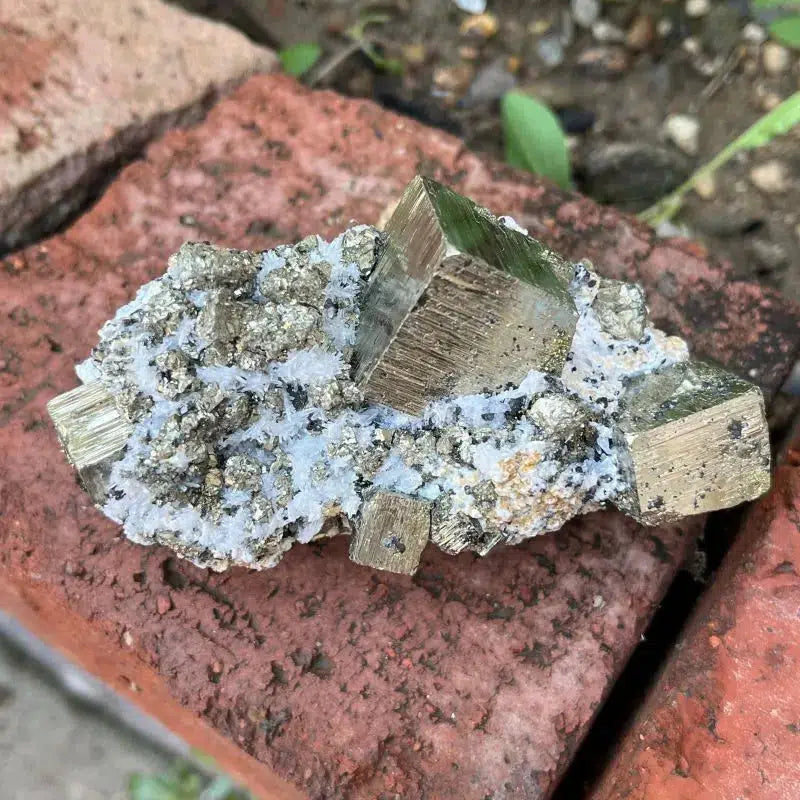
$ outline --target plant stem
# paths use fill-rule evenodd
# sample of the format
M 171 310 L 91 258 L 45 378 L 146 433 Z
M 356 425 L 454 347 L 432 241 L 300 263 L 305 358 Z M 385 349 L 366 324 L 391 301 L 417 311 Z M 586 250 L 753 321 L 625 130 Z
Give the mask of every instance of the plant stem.
M 709 176 L 726 163 L 737 153 L 743 150 L 761 146 L 786 130 L 780 128 L 770 135 L 769 131 L 765 132 L 761 130 L 770 119 L 777 118 L 800 105 L 800 92 L 796 92 L 766 115 L 758 120 L 705 164 L 700 167 L 683 183 L 672 192 L 639 214 L 640 219 L 654 226 L 672 219 L 682 206 L 684 197 L 693 189 L 699 180 Z

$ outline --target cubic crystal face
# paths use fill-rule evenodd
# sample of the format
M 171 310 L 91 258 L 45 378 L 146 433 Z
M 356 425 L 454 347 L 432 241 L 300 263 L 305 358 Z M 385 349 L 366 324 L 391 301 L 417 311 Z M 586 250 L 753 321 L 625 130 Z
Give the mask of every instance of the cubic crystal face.
M 429 501 L 420 500 L 401 494 L 379 490 L 364 502 L 359 523 L 351 537 L 350 548 L 350 558 L 356 563 L 387 571 L 405 574 L 414 574 L 429 536 L 431 525 L 431 505 Z
M 632 380 L 622 399 L 623 410 L 618 427 L 622 459 L 630 488 L 615 503 L 644 524 L 653 525 L 684 516 L 721 509 L 759 496 L 769 488 L 770 447 L 762 394 L 757 387 L 725 371 L 704 363 L 692 362 L 678 364 Z
M 416 415 L 431 401 L 441 396 L 479 392 L 522 380 L 531 369 L 559 374 L 564 365 L 578 316 L 567 286 L 572 277 L 571 267 L 533 239 L 504 224 L 480 207 L 432 180 L 418 177 L 410 184 L 386 227 L 387 243 L 364 296 L 354 358 L 355 376 L 367 399 Z
M 84 384 L 47 404 L 65 450 L 94 502 L 137 544 L 164 544 L 199 565 L 221 570 L 237 564 L 259 569 L 274 566 L 292 545 L 352 531 L 350 558 L 371 567 L 413 575 L 428 540 L 450 554 L 490 551 L 556 529 L 578 514 L 615 505 L 647 524 L 735 504 L 764 492 L 769 482 L 769 451 L 762 396 L 756 386 L 716 368 L 690 361 L 686 343 L 651 326 L 641 288 L 599 277 L 588 263 L 568 264 L 527 236 L 511 219 L 498 218 L 429 180 L 414 179 L 386 231 L 356 225 L 328 243 L 315 236 L 259 254 L 188 242 L 171 258 L 165 275 L 145 285 L 102 329 L 92 356 L 75 369 Z

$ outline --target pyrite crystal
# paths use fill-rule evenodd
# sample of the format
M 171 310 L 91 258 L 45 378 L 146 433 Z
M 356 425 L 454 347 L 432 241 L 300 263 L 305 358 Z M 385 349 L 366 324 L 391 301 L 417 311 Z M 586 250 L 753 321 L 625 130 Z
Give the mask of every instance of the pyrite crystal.
M 564 365 L 578 320 L 575 304 L 568 290 L 573 268 L 529 236 L 503 224 L 484 209 L 432 180 L 418 177 L 411 182 L 386 227 L 387 241 L 364 297 L 353 362 L 355 378 L 362 386 L 367 399 L 417 416 L 433 398 L 477 392 L 520 381 L 533 369 L 559 375 Z
M 273 567 L 292 544 L 349 531 L 351 559 L 366 566 L 412 574 L 428 539 L 449 553 L 489 551 L 561 527 L 570 517 L 614 504 L 647 525 L 732 505 L 762 494 L 769 484 L 769 446 L 760 389 L 718 368 L 690 360 L 685 343 L 650 326 L 640 287 L 599 277 L 587 263 L 569 264 L 515 226 L 429 179 L 414 179 L 383 232 L 364 225 L 351 228 L 329 243 L 315 236 L 259 254 L 189 242 L 171 258 L 165 275 L 149 283 L 103 327 L 91 357 L 76 368 L 83 385 L 52 400 L 48 407 L 66 453 L 94 501 L 134 542 L 167 544 L 183 557 L 218 570 L 237 564 L 258 568 Z

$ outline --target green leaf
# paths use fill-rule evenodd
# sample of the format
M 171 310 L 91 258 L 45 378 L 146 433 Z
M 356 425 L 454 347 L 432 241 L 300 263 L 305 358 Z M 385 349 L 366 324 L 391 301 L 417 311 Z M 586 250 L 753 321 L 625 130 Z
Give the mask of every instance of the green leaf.
M 796 92 L 758 120 L 731 144 L 738 150 L 759 148 L 769 143 L 776 137 L 787 133 L 796 125 L 800 123 L 800 92 Z
M 322 49 L 317 43 L 299 43 L 281 50 L 278 54 L 283 68 L 286 73 L 295 77 L 300 77 L 310 70 L 316 64 L 322 53 Z
M 794 10 L 798 5 L 798 0 L 751 0 L 751 5 L 757 9 L 765 9 L 778 8 L 790 10 Z
M 131 777 L 129 784 L 129 794 L 130 800 L 197 800 L 208 780 L 189 763 L 177 763 L 166 772 L 159 775 L 152 775 L 136 774 Z
M 563 130 L 558 120 L 549 108 L 534 98 L 521 92 L 512 91 L 505 94 L 502 100 L 502 116 L 505 139 L 505 157 L 509 164 L 548 178 L 563 188 L 570 188 L 570 170 L 569 155 Z
M 770 24 L 769 29 L 771 36 L 778 41 L 785 45 L 796 49 L 800 49 L 800 16 L 790 16 L 776 20 Z
M 181 800 L 181 795 L 176 792 L 177 788 L 170 779 L 157 776 L 137 775 L 132 776 L 129 783 L 129 794 L 130 800 Z

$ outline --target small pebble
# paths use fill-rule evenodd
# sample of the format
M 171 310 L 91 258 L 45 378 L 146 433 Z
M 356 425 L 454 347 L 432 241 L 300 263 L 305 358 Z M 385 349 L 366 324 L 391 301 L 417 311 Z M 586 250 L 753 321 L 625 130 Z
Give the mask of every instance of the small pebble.
M 465 18 L 460 26 L 460 33 L 464 35 L 471 35 L 486 39 L 493 37 L 498 32 L 498 21 L 496 16 L 490 13 L 483 13 Z
M 577 25 L 586 28 L 591 28 L 594 23 L 598 20 L 600 13 L 600 4 L 599 0 L 571 0 L 570 6 L 573 19 Z
M 701 53 L 702 48 L 698 38 L 690 36 L 685 38 L 682 43 L 683 49 L 690 55 L 695 56 Z
M 448 92 L 459 93 L 465 90 L 472 81 L 474 73 L 474 67 L 469 64 L 464 63 L 453 66 L 440 67 L 433 71 L 433 82 L 438 88 Z
M 548 31 L 551 26 L 549 21 L 545 19 L 536 19 L 528 25 L 527 30 L 532 36 L 540 36 Z
M 759 70 L 759 64 L 757 60 L 750 58 L 744 60 L 742 67 L 744 74 L 750 76 L 755 75 Z
M 655 23 L 652 17 L 646 14 L 639 14 L 633 21 L 628 30 L 626 37 L 626 43 L 629 48 L 635 51 L 639 51 L 647 49 L 653 41 L 655 37 L 656 31 Z
M 702 176 L 696 180 L 694 187 L 694 191 L 701 199 L 708 200 L 712 199 L 716 193 L 716 184 L 714 176 L 710 174 Z
M 602 43 L 619 43 L 625 41 L 626 35 L 623 30 L 609 21 L 600 19 L 592 27 L 592 34 L 595 40 Z
M 781 161 L 774 159 L 752 168 L 750 172 L 750 180 L 758 189 L 767 194 L 776 194 L 786 191 L 790 183 L 786 167 Z
M 427 57 L 427 52 L 425 46 L 420 43 L 413 43 L 403 47 L 402 53 L 403 55 L 403 59 L 406 63 L 414 66 L 418 66 L 424 63 Z
M 661 18 L 656 25 L 656 30 L 659 37 L 665 38 L 671 34 L 674 28 L 674 24 L 672 20 L 668 18 Z
M 789 68 L 791 64 L 791 57 L 788 49 L 774 42 L 768 42 L 763 46 L 762 59 L 765 71 L 770 75 L 775 76 L 785 73 Z
M 693 18 L 699 18 L 704 16 L 711 10 L 711 4 L 710 0 L 687 0 L 685 6 L 685 10 L 688 17 Z
M 699 140 L 700 124 L 696 117 L 684 114 L 675 114 L 668 116 L 663 127 L 668 138 L 685 153 L 692 156 L 697 155 L 699 148 Z
M 718 74 L 726 61 L 722 56 L 717 56 L 713 58 L 702 58 L 696 59 L 693 65 L 697 72 L 704 77 L 709 78 Z
M 776 92 L 769 90 L 764 87 L 757 87 L 756 94 L 756 99 L 760 108 L 765 111 L 771 111 L 783 101 L 781 95 Z
M 554 33 L 543 36 L 537 43 L 536 48 L 537 55 L 546 66 L 553 68 L 558 66 L 564 61 L 564 48 L 559 35 Z
M 764 29 L 756 23 L 748 22 L 742 30 L 742 39 L 746 42 L 752 44 L 762 44 L 766 39 L 766 33 Z
M 599 46 L 585 50 L 579 55 L 576 63 L 579 68 L 593 77 L 602 78 L 612 78 L 619 77 L 629 68 L 629 56 L 624 48 L 617 46 Z
M 485 12 L 486 8 L 486 0 L 453 0 L 456 6 L 463 11 L 472 14 L 481 14 Z
M 506 69 L 505 60 L 501 58 L 489 64 L 478 71 L 460 103 L 461 107 L 473 107 L 477 105 L 489 103 L 499 99 L 516 85 L 516 78 Z

